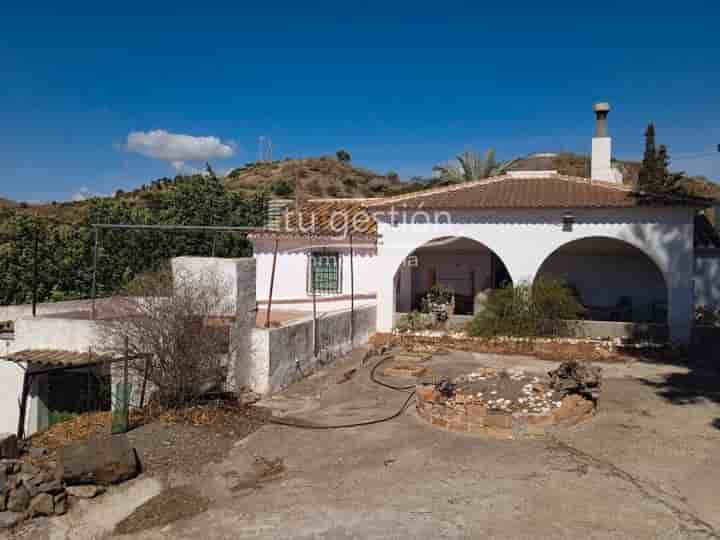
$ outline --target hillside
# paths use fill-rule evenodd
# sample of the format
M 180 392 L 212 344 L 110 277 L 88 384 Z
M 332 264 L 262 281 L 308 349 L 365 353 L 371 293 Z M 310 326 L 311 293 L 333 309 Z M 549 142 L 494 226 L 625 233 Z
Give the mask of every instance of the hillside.
M 251 163 L 231 171 L 226 178 L 226 183 L 232 191 L 256 191 L 260 189 L 268 189 L 273 196 L 309 198 L 316 197 L 335 197 L 339 198 L 362 197 L 367 198 L 402 193 L 417 188 L 414 184 L 401 182 L 397 174 L 380 175 L 370 170 L 354 166 L 331 157 L 288 159 L 280 161 Z

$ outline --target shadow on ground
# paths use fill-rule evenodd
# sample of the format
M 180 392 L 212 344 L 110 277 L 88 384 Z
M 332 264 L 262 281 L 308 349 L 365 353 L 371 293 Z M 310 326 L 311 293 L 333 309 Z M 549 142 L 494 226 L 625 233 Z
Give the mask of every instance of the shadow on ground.
M 720 373 L 715 369 L 694 369 L 689 365 L 688 373 L 673 373 L 662 376 L 660 380 L 640 379 L 642 383 L 656 389 L 656 393 L 669 402 L 676 405 L 690 405 L 704 402 L 708 402 L 720 404 Z M 716 418 L 710 424 L 717 429 L 720 429 L 720 418 Z

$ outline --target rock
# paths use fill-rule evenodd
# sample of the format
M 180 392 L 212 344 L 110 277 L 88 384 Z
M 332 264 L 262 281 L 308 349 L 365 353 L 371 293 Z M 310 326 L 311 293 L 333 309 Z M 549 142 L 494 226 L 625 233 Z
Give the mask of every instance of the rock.
M 57 495 L 64 491 L 63 483 L 58 479 L 53 479 L 38 486 L 38 491 L 42 493 L 48 493 L 52 495 Z
M 95 484 L 108 485 L 118 483 L 133 478 L 139 474 L 140 468 L 135 450 L 131 446 L 125 434 L 102 439 L 96 439 L 64 448 L 59 451 L 59 467 L 62 473 L 62 478 L 67 485 Z
M 23 513 L 4 511 L 0 513 L 0 530 L 12 528 L 22 522 L 24 515 Z
M 32 498 L 39 494 L 40 492 L 34 480 L 34 477 L 23 480 L 22 484 L 25 488 L 31 498 Z
M 36 475 L 41 473 L 39 472 L 41 472 L 39 468 L 33 465 L 27 463 L 23 463 L 21 467 L 21 471 L 23 474 L 32 475 Z
M 29 506 L 28 512 L 30 517 L 41 516 L 49 516 L 54 514 L 55 510 L 53 496 L 46 494 L 40 494 L 33 498 Z
M 67 513 L 69 504 L 67 494 L 64 492 L 54 497 L 54 507 L 55 515 L 63 515 Z
M 18 441 L 16 434 L 2 433 L 0 436 L 0 458 L 7 459 L 16 459 L 20 456 L 19 452 Z
M 79 486 L 67 486 L 66 491 L 67 495 L 83 499 L 91 499 L 105 492 L 105 488 L 101 486 L 95 485 L 83 485 Z
M 30 495 L 24 486 L 19 486 L 11 491 L 7 501 L 7 509 L 11 512 L 24 512 L 26 509 L 30 500 Z
M 38 459 L 44 457 L 48 452 L 46 448 L 30 448 L 29 453 L 30 457 L 33 459 Z
M 0 469 L 0 499 L 4 499 L 4 497 L 6 494 L 8 490 L 8 481 L 7 474 L 4 470 Z

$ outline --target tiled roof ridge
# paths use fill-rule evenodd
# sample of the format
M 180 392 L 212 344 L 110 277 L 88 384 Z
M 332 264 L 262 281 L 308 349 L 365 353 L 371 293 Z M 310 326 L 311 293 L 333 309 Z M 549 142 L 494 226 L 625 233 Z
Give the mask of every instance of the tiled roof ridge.
M 509 175 L 500 175 L 488 178 L 473 180 L 452 185 L 385 198 L 379 199 L 374 203 L 367 204 L 366 207 L 385 206 L 389 204 L 422 198 L 438 194 L 442 194 L 455 192 L 473 188 L 478 186 L 487 185 L 510 180 L 524 180 L 541 181 L 545 179 L 556 179 L 571 182 L 628 192 L 629 193 L 634 191 L 632 187 L 617 183 L 576 176 L 556 174 L 549 174 L 546 176 L 527 178 Z

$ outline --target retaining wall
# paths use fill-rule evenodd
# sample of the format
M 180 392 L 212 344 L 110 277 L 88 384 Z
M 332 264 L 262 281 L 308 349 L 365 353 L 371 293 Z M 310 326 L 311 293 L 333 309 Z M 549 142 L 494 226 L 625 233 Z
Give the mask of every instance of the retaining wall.
M 376 306 L 366 306 L 355 310 L 355 336 L 352 344 L 350 338 L 350 328 L 351 312 L 347 310 L 320 314 L 318 318 L 318 348 L 320 352 L 316 357 L 314 353 L 313 332 L 313 318 L 309 317 L 278 328 L 263 329 L 253 328 L 252 345 L 252 352 L 243 358 L 239 358 L 236 365 L 237 383 L 239 387 L 245 387 L 259 393 L 267 393 L 275 391 L 313 372 L 317 367 L 328 364 L 336 358 L 349 352 L 354 346 L 368 342 L 376 327 Z

